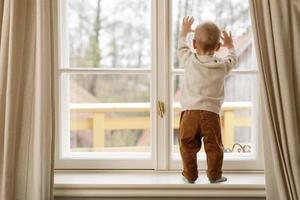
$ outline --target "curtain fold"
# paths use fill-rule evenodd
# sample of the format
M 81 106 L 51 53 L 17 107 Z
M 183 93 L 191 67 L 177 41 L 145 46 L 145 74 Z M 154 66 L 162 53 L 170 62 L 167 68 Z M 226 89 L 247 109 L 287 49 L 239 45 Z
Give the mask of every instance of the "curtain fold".
M 0 0 L 0 39 L 1 37 L 1 31 L 2 29 L 1 30 L 2 24 L 3 12 L 4 4 L 4 0 Z
M 1 0 L 0 3 L 0 74 L 0 199 L 7 200 L 15 199 L 22 200 L 41 200 L 52 199 L 53 177 L 55 121 L 54 94 L 54 54 L 52 0 Z
M 254 24 L 254 38 L 255 38 L 261 83 L 262 96 L 265 108 L 265 113 L 262 113 L 264 126 L 263 130 L 265 161 L 267 199 L 274 200 L 300 200 L 300 102 L 300 18 L 299 1 L 293 0 L 288 1 L 284 0 L 270 1 L 272 0 L 250 0 L 252 20 Z

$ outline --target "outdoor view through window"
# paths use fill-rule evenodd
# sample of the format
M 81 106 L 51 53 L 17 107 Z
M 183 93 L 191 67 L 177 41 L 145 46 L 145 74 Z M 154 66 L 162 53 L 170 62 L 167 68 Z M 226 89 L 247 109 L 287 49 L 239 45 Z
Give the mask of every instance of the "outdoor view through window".
M 97 153 L 108 156 L 114 154 L 121 158 L 123 154 L 146 155 L 150 156 L 153 148 L 152 139 L 154 133 L 152 129 L 152 119 L 157 116 L 151 113 L 151 103 L 156 102 L 153 94 L 158 92 L 151 86 L 154 74 L 153 68 L 158 67 L 153 64 L 151 55 L 155 54 L 152 49 L 153 40 L 151 26 L 154 13 L 151 0 L 66 0 L 64 12 L 66 25 L 65 29 L 66 41 L 61 42 L 67 46 L 62 47 L 68 55 L 63 67 L 69 69 L 62 72 L 61 80 L 61 106 L 65 112 L 61 114 L 63 128 L 61 130 L 63 151 L 73 154 Z M 257 90 L 256 85 L 256 68 L 248 1 L 240 0 L 170 0 L 170 30 L 169 34 L 171 45 L 170 58 L 170 88 L 164 90 L 168 95 L 170 90 L 173 96 L 171 104 L 173 112 L 172 117 L 169 122 L 172 128 L 172 137 L 170 142 L 172 146 L 170 155 L 179 156 L 178 141 L 178 132 L 180 112 L 180 97 L 183 78 L 183 71 L 176 56 L 176 49 L 178 36 L 182 19 L 186 15 L 192 15 L 197 19 L 196 24 L 205 20 L 215 21 L 221 28 L 232 32 L 238 58 L 238 63 L 236 71 L 226 78 L 225 91 L 226 95 L 221 114 L 222 134 L 226 154 L 241 156 L 254 153 L 256 144 L 254 107 Z M 223 57 L 227 50 L 222 48 L 217 55 Z M 191 33 L 188 39 L 192 39 L 193 35 Z
M 67 0 L 67 13 L 69 48 L 69 65 L 73 68 L 122 69 L 121 73 L 88 73 L 66 74 L 69 84 L 69 104 L 70 112 L 69 136 L 71 152 L 102 152 L 117 153 L 119 157 L 125 152 L 150 152 L 150 140 L 151 136 L 150 129 L 150 88 L 151 74 L 147 73 L 122 73 L 131 68 L 151 68 L 151 15 L 151 1 L 147 0 Z

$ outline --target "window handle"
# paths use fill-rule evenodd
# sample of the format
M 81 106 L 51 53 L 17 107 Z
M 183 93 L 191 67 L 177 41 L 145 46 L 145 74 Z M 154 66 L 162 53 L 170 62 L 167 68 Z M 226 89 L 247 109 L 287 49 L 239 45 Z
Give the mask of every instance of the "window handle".
M 158 103 L 158 114 L 162 119 L 165 113 L 165 104 L 163 103 L 164 102 L 158 101 L 157 105 Z

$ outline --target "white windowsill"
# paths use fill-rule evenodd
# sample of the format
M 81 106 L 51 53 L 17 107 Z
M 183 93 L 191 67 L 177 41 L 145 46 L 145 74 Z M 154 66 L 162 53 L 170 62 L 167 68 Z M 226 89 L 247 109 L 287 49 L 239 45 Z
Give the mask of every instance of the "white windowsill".
M 181 176 L 179 172 L 109 172 L 77 173 L 56 172 L 54 180 L 54 193 L 56 197 L 265 197 L 265 179 L 263 174 L 224 174 L 229 180 L 225 183 L 213 184 L 210 185 L 204 173 L 201 172 L 196 184 L 185 184 L 182 180 Z

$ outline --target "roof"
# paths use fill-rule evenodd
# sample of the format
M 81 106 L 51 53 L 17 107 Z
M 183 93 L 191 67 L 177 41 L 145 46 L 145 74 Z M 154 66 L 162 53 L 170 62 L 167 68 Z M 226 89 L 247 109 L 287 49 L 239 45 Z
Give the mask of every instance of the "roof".
M 88 91 L 73 80 L 70 80 L 70 102 L 73 103 L 97 103 L 98 101 L 96 97 L 90 93 Z

